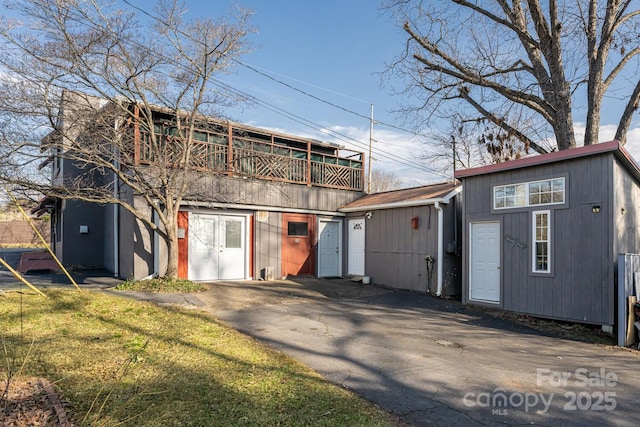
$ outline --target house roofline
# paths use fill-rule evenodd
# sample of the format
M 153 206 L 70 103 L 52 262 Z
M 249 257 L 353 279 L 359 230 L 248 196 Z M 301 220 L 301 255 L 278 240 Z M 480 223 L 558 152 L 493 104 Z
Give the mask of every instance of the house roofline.
M 555 162 L 610 152 L 620 152 L 617 157 L 625 159 L 629 167 L 633 174 L 640 178 L 640 168 L 628 152 L 616 139 L 612 141 L 606 142 L 560 151 L 555 151 L 547 154 L 543 154 L 475 168 L 457 170 L 455 174 L 455 178 L 462 178 L 487 174 Z
M 339 208 L 337 211 L 347 213 L 371 210 L 377 210 L 397 208 L 422 206 L 435 204 L 437 202 L 446 204 L 450 202 L 451 199 L 462 191 L 462 186 L 458 185 L 458 186 L 445 195 L 441 197 L 426 199 L 397 202 L 385 203 L 344 208 Z
M 350 149 L 343 145 L 327 141 L 323 141 L 308 137 L 299 136 L 265 128 L 258 127 L 231 120 L 211 116 L 204 114 L 199 114 L 198 117 L 204 121 L 225 126 L 230 125 L 235 129 L 264 134 L 288 140 L 305 143 L 310 141 L 313 145 L 351 152 L 364 155 L 364 152 L 354 150 Z M 152 104 L 150 106 L 155 112 L 171 115 L 175 115 L 176 111 L 170 108 L 163 106 Z M 132 105 L 144 105 L 140 102 L 132 102 L 127 99 L 122 102 L 128 102 Z M 189 111 L 180 109 L 177 113 L 186 115 Z

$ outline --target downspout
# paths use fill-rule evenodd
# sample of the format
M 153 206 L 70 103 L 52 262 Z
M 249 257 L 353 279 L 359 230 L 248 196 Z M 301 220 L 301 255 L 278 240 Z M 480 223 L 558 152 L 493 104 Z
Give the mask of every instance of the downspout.
M 443 271 L 444 241 L 444 225 L 443 210 L 441 205 L 439 201 L 434 202 L 434 206 L 437 212 L 437 224 L 438 222 L 437 231 L 437 289 L 435 295 L 439 297 L 442 293 L 443 287 Z
M 159 277 L 160 263 L 160 253 L 159 255 L 160 247 L 160 241 L 158 232 L 155 229 L 153 232 L 153 270 L 152 277 Z M 154 209 L 153 214 L 153 220 L 156 227 L 159 225 L 159 218 L 157 213 Z
M 114 277 L 119 277 L 119 206 L 117 203 L 113 203 L 113 210 L 112 214 L 113 226 L 113 253 Z M 116 172 L 120 166 L 119 163 L 119 151 L 117 143 L 113 149 L 114 176 L 113 185 L 113 194 L 114 200 L 119 200 L 119 178 Z M 116 120 L 114 125 L 117 136 L 119 131 L 119 120 Z M 116 136 L 118 142 L 119 138 Z
M 114 268 L 114 277 L 119 277 L 119 217 L 119 206 L 116 202 L 113 205 L 113 246 Z M 119 196 L 118 184 L 117 177 L 114 181 L 114 191 L 113 197 L 117 200 Z

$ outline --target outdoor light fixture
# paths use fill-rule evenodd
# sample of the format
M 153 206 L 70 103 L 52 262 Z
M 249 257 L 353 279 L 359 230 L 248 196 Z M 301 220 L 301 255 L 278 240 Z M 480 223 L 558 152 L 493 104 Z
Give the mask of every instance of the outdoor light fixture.
M 592 212 L 595 213 L 600 213 L 600 205 L 593 205 L 592 208 Z

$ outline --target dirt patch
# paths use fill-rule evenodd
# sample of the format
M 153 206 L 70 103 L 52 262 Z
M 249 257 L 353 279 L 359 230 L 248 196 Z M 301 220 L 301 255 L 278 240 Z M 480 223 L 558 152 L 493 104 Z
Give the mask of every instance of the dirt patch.
M 44 426 L 49 427 L 71 427 L 75 426 L 68 419 L 59 397 L 48 380 L 35 378 L 12 378 L 8 385 L 4 382 L 0 404 L 0 419 L 3 426 L 12 427 L 21 427 L 25 426 L 34 427 Z
M 249 307 L 282 304 L 292 304 L 331 299 L 356 299 L 386 293 L 390 290 L 371 286 L 345 279 L 296 278 L 292 280 L 257 281 L 247 282 L 220 282 L 209 284 L 210 290 L 196 294 L 212 311 L 237 310 Z
M 476 306 L 472 308 L 477 311 L 481 311 L 492 316 L 504 319 L 514 323 L 520 324 L 550 335 L 556 337 L 570 339 L 583 342 L 605 345 L 615 345 L 614 339 L 613 335 L 603 332 L 600 326 L 583 324 L 538 318 L 532 316 Z

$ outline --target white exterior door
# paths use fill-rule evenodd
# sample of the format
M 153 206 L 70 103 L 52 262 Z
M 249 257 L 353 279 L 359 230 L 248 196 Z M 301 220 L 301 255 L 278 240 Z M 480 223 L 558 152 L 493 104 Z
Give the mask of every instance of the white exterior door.
M 348 275 L 365 275 L 365 218 L 359 219 L 350 219 L 348 222 L 348 237 L 349 241 L 348 256 Z
M 320 220 L 319 226 L 318 255 L 319 260 L 318 269 L 318 277 L 337 277 L 341 275 L 341 250 L 340 227 L 340 222 L 334 221 Z
M 245 225 L 246 219 L 243 217 L 219 216 L 219 242 L 218 265 L 218 279 L 224 280 L 237 279 L 245 279 L 246 252 L 245 247 Z
M 469 299 L 494 303 L 500 303 L 500 245 L 501 242 L 500 237 L 500 222 L 478 222 L 476 223 L 470 223 L 469 280 Z
M 246 218 L 242 216 L 228 216 L 192 213 L 189 217 L 189 247 L 188 278 L 195 281 L 241 279 L 245 279 L 246 253 Z

